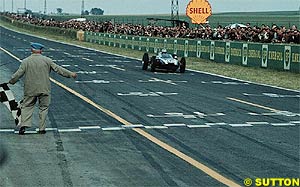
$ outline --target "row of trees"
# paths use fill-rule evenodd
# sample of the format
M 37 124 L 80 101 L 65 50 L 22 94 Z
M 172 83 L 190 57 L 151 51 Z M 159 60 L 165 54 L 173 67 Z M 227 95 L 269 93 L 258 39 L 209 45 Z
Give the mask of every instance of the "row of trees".
M 103 15 L 104 14 L 104 10 L 100 8 L 92 8 L 90 12 L 87 10 L 86 10 L 81 14 L 84 15 L 90 15 L 88 14 L 95 15 Z
M 83 15 L 90 15 L 88 14 L 95 15 L 102 15 L 104 14 L 104 10 L 100 8 L 92 8 L 90 11 L 86 10 L 81 13 Z M 57 8 L 57 14 L 63 14 L 63 9 L 61 8 Z

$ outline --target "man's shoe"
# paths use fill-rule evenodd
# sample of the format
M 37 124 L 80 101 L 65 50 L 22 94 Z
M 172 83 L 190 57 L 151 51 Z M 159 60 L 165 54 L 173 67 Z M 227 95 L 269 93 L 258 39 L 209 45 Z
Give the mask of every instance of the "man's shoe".
M 19 131 L 19 135 L 24 135 L 25 133 L 25 128 L 27 127 L 24 126 L 20 128 Z
M 46 130 L 40 130 L 36 133 L 41 134 L 46 134 Z

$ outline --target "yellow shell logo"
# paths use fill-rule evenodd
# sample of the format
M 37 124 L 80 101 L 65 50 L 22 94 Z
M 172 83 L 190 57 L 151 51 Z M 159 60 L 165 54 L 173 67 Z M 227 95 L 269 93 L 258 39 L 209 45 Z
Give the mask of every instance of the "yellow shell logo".
M 188 5 L 186 9 L 186 14 L 192 21 L 192 23 L 200 24 L 202 23 L 206 23 L 208 17 L 212 14 L 211 7 L 211 6 L 207 0 L 192 0 Z

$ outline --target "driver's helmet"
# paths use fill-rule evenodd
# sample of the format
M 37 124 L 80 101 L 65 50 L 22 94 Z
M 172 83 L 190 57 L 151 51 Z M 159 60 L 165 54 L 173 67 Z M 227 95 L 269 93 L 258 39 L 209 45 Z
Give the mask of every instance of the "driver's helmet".
M 167 50 L 166 49 L 162 49 L 161 53 L 163 54 L 167 53 Z

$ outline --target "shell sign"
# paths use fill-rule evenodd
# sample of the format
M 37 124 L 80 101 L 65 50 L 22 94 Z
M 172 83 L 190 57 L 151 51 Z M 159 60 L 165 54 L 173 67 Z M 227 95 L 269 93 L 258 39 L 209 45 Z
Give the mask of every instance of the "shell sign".
M 211 7 L 210 3 L 206 0 L 192 0 L 188 5 L 186 9 L 186 14 L 192 21 L 192 23 L 200 24 L 202 23 L 206 23 L 207 19 L 210 15 L 212 15 Z

